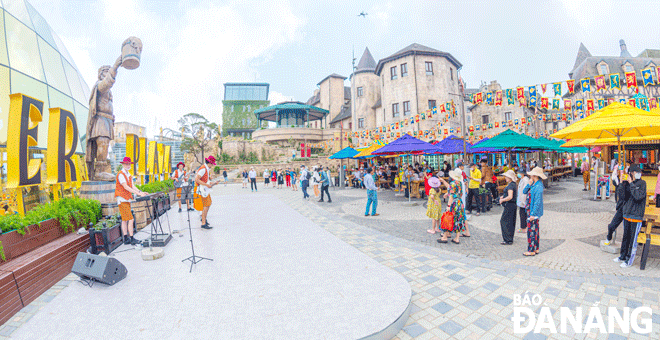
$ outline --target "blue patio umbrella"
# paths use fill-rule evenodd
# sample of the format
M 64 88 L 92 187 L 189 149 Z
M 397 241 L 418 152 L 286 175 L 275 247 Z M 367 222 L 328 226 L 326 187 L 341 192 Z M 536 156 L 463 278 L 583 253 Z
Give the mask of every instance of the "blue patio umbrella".
M 328 157 L 331 159 L 344 159 L 351 158 L 360 152 L 350 147 L 347 147 L 343 149 Z

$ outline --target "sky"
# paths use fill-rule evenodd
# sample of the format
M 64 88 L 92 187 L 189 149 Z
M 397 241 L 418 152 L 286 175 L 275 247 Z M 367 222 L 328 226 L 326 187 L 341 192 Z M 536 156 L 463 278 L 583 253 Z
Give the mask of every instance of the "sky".
M 160 127 L 176 129 L 178 119 L 186 113 L 197 112 L 217 123 L 221 123 L 223 84 L 227 82 L 266 82 L 270 84 L 269 98 L 273 104 L 286 100 L 307 101 L 322 78 L 333 73 L 350 76 L 353 52 L 358 60 L 367 46 L 377 62 L 414 42 L 452 54 L 463 66 L 460 73 L 468 88 L 476 88 L 483 82 L 497 81 L 506 88 L 567 80 L 581 41 L 593 55 L 620 55 L 619 39 L 624 39 L 633 57 L 646 48 L 659 49 L 660 27 L 656 19 L 660 9 L 660 0 L 629 1 L 625 0 L 571 0 L 507 1 L 503 0 L 379 1 L 339 0 L 292 1 L 128 0 L 29 0 L 62 39 L 89 86 L 95 83 L 99 66 L 113 63 L 121 55 L 121 43 L 130 36 L 138 36 L 143 42 L 141 66 L 134 70 L 120 69 L 113 91 L 115 121 L 126 121 L 145 126 L 149 136 L 157 133 Z M 365 18 L 357 15 L 362 12 L 368 13 Z

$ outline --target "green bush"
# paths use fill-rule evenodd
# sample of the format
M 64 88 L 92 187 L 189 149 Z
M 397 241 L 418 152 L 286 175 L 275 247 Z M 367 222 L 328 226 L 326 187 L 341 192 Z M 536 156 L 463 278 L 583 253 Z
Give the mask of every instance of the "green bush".
M 215 174 L 219 174 L 221 170 L 220 166 L 215 166 L 214 168 L 214 172 Z
M 8 216 L 0 217 L 0 228 L 3 233 L 15 230 L 23 236 L 27 231 L 27 227 L 49 219 L 54 218 L 58 220 L 62 228 L 67 231 L 73 231 L 72 216 L 79 225 L 85 225 L 89 223 L 96 223 L 101 215 L 101 206 L 99 201 L 79 198 L 63 198 L 61 200 L 38 206 L 28 212 L 22 217 L 17 214 Z
M 144 185 L 137 185 L 136 187 L 140 190 L 144 192 L 151 193 L 164 192 L 172 190 L 174 187 L 172 178 L 167 180 L 151 182 Z

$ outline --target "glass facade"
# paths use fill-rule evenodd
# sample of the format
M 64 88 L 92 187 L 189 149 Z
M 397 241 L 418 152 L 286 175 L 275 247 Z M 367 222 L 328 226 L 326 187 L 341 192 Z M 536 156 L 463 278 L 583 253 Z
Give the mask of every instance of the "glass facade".
M 83 153 L 85 145 L 85 130 L 88 116 L 89 88 L 81 76 L 68 52 L 59 38 L 40 14 L 26 0 L 0 0 L 0 33 L 0 145 L 6 145 L 9 107 L 9 94 L 22 93 L 44 102 L 43 120 L 39 125 L 37 148 L 46 148 L 49 117 L 49 108 L 60 107 L 72 112 L 76 117 L 80 138 L 76 152 Z
M 268 96 L 269 84 L 261 83 L 229 83 L 225 84 L 225 91 L 224 100 L 229 101 L 264 101 L 268 100 Z

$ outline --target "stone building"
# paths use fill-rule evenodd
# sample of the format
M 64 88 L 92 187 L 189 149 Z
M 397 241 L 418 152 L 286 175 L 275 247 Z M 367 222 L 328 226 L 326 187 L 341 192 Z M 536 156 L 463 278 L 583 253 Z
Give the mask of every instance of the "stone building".
M 605 104 L 610 100 L 617 101 L 630 98 L 638 92 L 649 97 L 660 97 L 660 84 L 658 83 L 656 67 L 660 64 L 660 49 L 645 49 L 636 56 L 632 56 L 627 47 L 624 40 L 619 40 L 620 50 L 619 55 L 607 56 L 593 56 L 582 43 L 580 44 L 573 68 L 568 74 L 570 78 L 575 80 L 575 90 L 573 94 L 566 93 L 563 98 L 572 99 L 573 111 L 577 111 L 575 106 L 576 100 L 582 99 L 586 109 L 586 99 L 593 99 L 595 103 L 595 110 L 599 108 L 598 101 L 603 100 Z M 547 122 L 541 122 L 540 130 L 550 131 L 563 128 L 567 123 L 563 122 Z M 654 85 L 643 86 L 641 70 L 651 68 Z M 595 89 L 594 76 L 605 75 L 606 89 L 597 92 Z M 637 83 L 637 88 L 627 88 L 625 72 L 635 72 Z M 609 74 L 619 74 L 621 90 L 611 89 Z M 590 78 L 591 92 L 581 92 L 580 79 Z M 562 111 L 549 110 L 549 113 L 557 113 Z
M 458 128 L 462 126 L 460 120 L 465 108 L 458 70 L 463 66 L 451 54 L 415 43 L 410 45 L 387 57 L 379 60 L 377 64 L 367 47 L 364 52 L 351 78 L 351 91 L 354 99 L 352 116 L 354 131 L 369 130 L 389 125 L 406 119 L 453 100 L 459 117 L 450 120 L 444 127 Z M 437 126 L 442 119 L 439 114 L 430 119 L 425 119 L 400 129 L 401 132 L 427 130 Z
M 350 104 L 351 96 L 350 87 L 344 86 L 344 82 L 347 78 L 338 74 L 334 73 L 324 78 L 317 84 L 318 88 L 314 92 L 314 94 L 305 104 L 318 107 L 329 111 L 329 113 L 324 119 L 310 123 L 310 127 L 319 129 L 338 128 L 342 127 L 348 130 L 352 129 Z
M 145 127 L 127 122 L 116 122 L 114 126 L 114 141 L 117 143 L 124 143 L 126 140 L 126 134 L 134 134 L 140 137 L 145 137 L 146 135 L 145 133 L 146 129 Z
M 505 97 L 501 106 L 493 105 L 489 105 L 485 103 L 477 104 L 470 104 L 468 97 L 470 94 L 490 92 L 494 93 L 500 90 L 504 91 L 499 83 L 495 80 L 488 84 L 483 84 L 477 89 L 466 89 L 466 95 L 465 102 L 467 106 L 467 126 L 474 126 L 474 131 L 467 133 L 472 136 L 474 141 L 478 141 L 482 136 L 485 137 L 498 134 L 508 129 L 512 129 L 517 132 L 526 133 L 532 130 L 532 126 L 522 125 L 522 117 L 528 119 L 533 118 L 534 110 L 526 107 L 521 107 L 517 102 L 512 105 L 508 105 Z M 509 128 L 509 122 L 515 122 L 517 119 L 519 124 Z
M 254 110 L 266 107 L 271 103 L 268 99 L 269 88 L 269 84 L 265 83 L 224 83 L 225 88 L 223 104 L 222 125 L 222 136 L 243 137 L 241 138 L 250 139 L 254 130 L 260 127 L 257 120 L 254 115 Z M 266 127 L 265 123 L 261 127 Z

